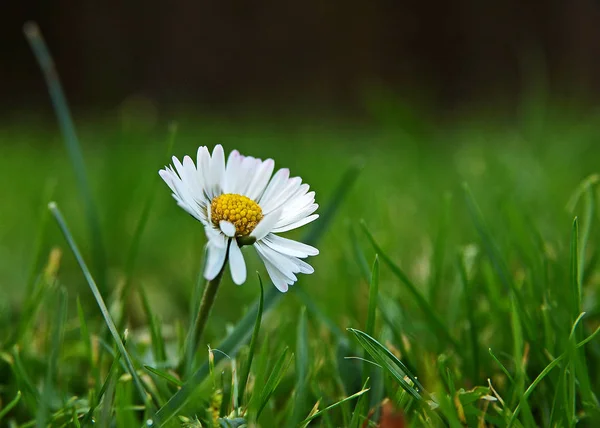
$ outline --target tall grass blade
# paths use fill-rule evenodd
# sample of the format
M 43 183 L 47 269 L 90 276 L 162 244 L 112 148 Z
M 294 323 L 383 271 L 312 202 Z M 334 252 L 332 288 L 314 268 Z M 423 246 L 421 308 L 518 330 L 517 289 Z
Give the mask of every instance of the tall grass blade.
M 438 332 L 444 339 L 449 344 L 456 350 L 456 352 L 462 355 L 463 351 L 462 347 L 456 342 L 429 302 L 425 299 L 405 273 L 385 254 L 377 243 L 363 221 L 361 224 L 362 228 L 375 250 L 381 258 L 388 266 L 397 278 L 403 283 L 414 298 L 420 308 L 427 318 L 427 320 L 433 330 Z
M 366 399 L 367 395 L 362 394 L 361 395 L 355 406 L 349 425 L 350 428 L 360 428 L 363 421 L 367 416 L 365 410 L 367 407 Z M 367 387 L 369 380 L 368 378 L 363 385 L 362 391 L 368 391 Z
M 169 382 L 178 387 L 180 387 L 184 384 L 182 382 L 174 376 L 164 371 L 145 365 L 144 369 L 153 374 L 159 377 L 164 379 Z
M 475 309 L 474 305 L 476 297 L 474 293 L 468 278 L 466 269 L 463 258 L 459 256 L 456 262 L 459 274 L 459 279 L 462 284 L 463 290 L 465 309 L 469 326 L 468 326 L 471 349 L 471 363 L 470 361 L 472 380 L 477 383 L 479 376 L 479 356 L 478 333 L 478 326 L 475 320 Z
M 345 173 L 333 193 L 330 202 L 322 212 L 320 218 L 305 236 L 302 241 L 310 245 L 316 245 L 332 221 L 339 207 L 355 181 L 360 170 L 359 166 L 351 166 Z M 186 402 L 208 373 L 208 362 L 204 362 L 185 383 L 183 387 L 152 417 L 152 422 L 160 426 L 170 420 L 180 408 L 184 406 Z M 249 340 L 254 326 L 260 302 L 255 302 L 248 312 L 242 318 L 224 341 L 219 344 L 216 348 L 233 357 L 234 357 L 242 346 Z M 281 299 L 282 294 L 273 287 L 269 287 L 264 296 L 263 311 L 266 312 Z M 219 353 L 215 358 L 215 365 L 224 357 Z M 295 288 L 291 288 L 293 293 Z
M 423 387 L 417 379 L 399 359 L 394 355 L 383 345 L 373 338 L 360 330 L 349 328 L 348 331 L 352 332 L 359 343 L 371 356 L 375 362 L 381 366 L 400 384 L 403 389 L 416 399 L 421 400 L 421 393 L 425 392 Z M 414 385 L 410 385 L 405 379 L 407 376 Z
M 106 378 L 99 391 L 90 404 L 90 408 L 82 420 L 82 425 L 85 426 L 91 423 L 94 413 L 96 409 L 100 403 L 110 384 L 114 382 L 114 378 L 115 378 L 118 372 L 121 354 L 115 353 L 109 369 Z M 127 339 L 127 334 L 124 334 L 122 339 L 124 344 L 126 343 Z
M 314 414 L 305 419 L 300 425 L 302 427 L 306 427 L 310 421 L 321 416 L 325 413 L 332 409 L 341 405 L 346 402 L 350 401 L 365 394 L 369 389 L 364 387 L 362 390 L 333 404 Z
M 37 23 L 28 21 L 24 26 L 23 30 L 29 44 L 43 73 L 64 140 L 65 144 L 74 172 L 79 192 L 84 204 L 88 225 L 93 247 L 93 258 L 95 262 L 99 286 L 104 295 L 106 291 L 105 277 L 106 263 L 106 257 L 102 239 L 100 223 L 88 179 L 84 159 L 70 111 L 53 59 L 47 47 Z
M 308 329 L 306 315 L 306 309 L 302 307 L 298 322 L 296 337 L 296 346 L 295 369 L 296 378 L 295 387 L 295 392 L 293 400 L 293 410 L 291 419 L 286 426 L 297 426 L 305 414 L 308 395 L 308 381 L 310 356 L 309 354 Z
M 261 324 L 264 305 L 264 289 L 261 277 L 257 275 L 259 280 L 260 290 L 260 297 L 258 310 L 254 327 L 251 340 L 247 359 L 242 370 L 241 369 L 240 377 L 239 392 L 238 403 L 244 403 L 243 399 L 249 377 L 253 359 L 256 348 L 256 345 Z
M 127 256 L 125 268 L 125 284 L 122 289 L 121 298 L 124 306 L 128 298 L 132 282 L 131 281 L 135 267 L 135 263 L 138 255 L 143 233 L 146 227 L 154 202 L 157 190 L 160 183 L 160 178 L 157 173 L 153 179 L 152 185 L 144 203 L 141 215 L 138 220 Z M 166 153 L 166 158 L 170 158 L 173 148 L 177 132 L 177 123 L 172 123 L 169 127 L 169 134 Z
M 143 387 L 134 365 L 116 329 L 115 325 L 98 288 L 70 232 L 62 214 L 55 203 L 51 202 L 49 207 L 59 226 L 81 269 L 99 307 L 106 324 L 113 338 L 131 376 L 143 403 L 147 403 L 147 395 Z
M 261 414 L 278 385 L 287 371 L 294 357 L 293 354 L 288 357 L 289 349 L 286 347 L 280 355 L 271 372 L 260 395 L 258 402 L 258 409 L 256 413 L 255 421 L 259 419 Z
M 20 400 L 22 395 L 21 391 L 17 391 L 15 398 L 8 403 L 1 409 L 0 410 L 0 421 L 18 404 Z
M 153 313 L 146 294 L 142 286 L 137 288 L 140 296 L 150 331 L 152 348 L 153 352 L 154 360 L 158 363 L 166 361 L 166 349 L 159 321 Z
M 375 332 L 376 316 L 379 298 L 379 259 L 377 254 L 372 267 L 369 291 L 369 299 L 367 317 L 365 329 L 365 333 L 371 337 L 375 336 Z M 374 367 L 363 364 L 363 383 L 366 383 L 369 378 L 373 380 L 370 394 L 370 399 L 369 404 L 372 409 L 383 397 L 383 386 L 381 377 L 379 375 L 381 372 Z M 374 417 L 378 419 L 378 408 Z M 364 355 L 366 358 L 366 349 Z
M 45 382 L 40 404 L 37 414 L 37 424 L 38 428 L 45 427 L 48 422 L 50 401 L 54 394 L 54 383 L 58 367 L 58 362 L 63 340 L 63 330 L 67 315 L 67 294 L 65 289 L 60 286 L 56 297 L 57 303 L 54 323 L 54 327 L 51 338 L 51 353 L 47 365 Z
M 517 421 L 517 417 L 523 404 L 529 397 L 538 385 L 560 362 L 566 358 L 567 354 L 566 352 L 554 359 L 549 363 L 529 386 L 522 396 L 519 403 L 513 412 L 506 427 L 509 428 Z M 577 343 L 576 348 L 577 349 L 581 348 L 595 338 L 600 332 L 600 326 L 596 330 L 585 339 Z M 578 317 L 573 326 L 572 331 L 576 329 L 578 324 L 582 317 Z

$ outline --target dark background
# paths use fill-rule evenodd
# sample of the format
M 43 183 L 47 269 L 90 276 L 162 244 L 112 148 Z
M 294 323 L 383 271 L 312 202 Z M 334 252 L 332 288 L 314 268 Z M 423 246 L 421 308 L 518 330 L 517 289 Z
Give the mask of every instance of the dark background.
M 588 0 L 534 2 L 465 0 L 451 1 L 345 1 L 329 2 L 320 0 L 247 2 L 243 1 L 96 1 L 92 0 L 18 1 L 0 0 L 0 108 L 4 112 L 49 105 L 42 77 L 21 31 L 24 21 L 37 20 L 52 52 L 71 104 L 78 108 L 111 108 L 133 94 L 148 97 L 160 105 L 188 105 L 221 108 L 244 104 L 269 108 L 285 105 L 324 105 L 342 109 L 360 109 L 364 95 L 371 87 L 382 87 L 410 100 L 417 100 L 437 110 L 451 110 L 470 103 L 514 103 L 528 86 L 541 84 L 557 97 L 595 100 L 600 94 L 600 1 Z

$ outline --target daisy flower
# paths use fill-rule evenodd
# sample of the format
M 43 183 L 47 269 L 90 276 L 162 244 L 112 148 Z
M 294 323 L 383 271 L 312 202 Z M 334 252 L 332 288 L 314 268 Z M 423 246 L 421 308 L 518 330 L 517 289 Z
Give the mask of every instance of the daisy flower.
M 281 233 L 298 228 L 317 219 L 315 193 L 298 177 L 291 177 L 288 168 L 279 169 L 274 175 L 274 161 L 270 159 L 264 160 L 242 155 L 236 150 L 231 152 L 226 163 L 222 145 L 216 145 L 211 155 L 206 146 L 198 147 L 196 166 L 190 156 L 185 156 L 181 163 L 176 157 L 172 157 L 173 165 L 159 171 L 160 176 L 170 188 L 178 205 L 203 224 L 207 238 L 207 258 L 204 275 L 209 282 L 220 274 L 228 260 L 233 281 L 239 285 L 245 282 L 247 274 L 245 261 L 240 246 L 253 245 L 262 260 L 273 283 L 283 293 L 297 280 L 296 273 L 309 274 L 315 272 L 313 268 L 301 259 L 319 254 L 317 248 L 277 235 Z

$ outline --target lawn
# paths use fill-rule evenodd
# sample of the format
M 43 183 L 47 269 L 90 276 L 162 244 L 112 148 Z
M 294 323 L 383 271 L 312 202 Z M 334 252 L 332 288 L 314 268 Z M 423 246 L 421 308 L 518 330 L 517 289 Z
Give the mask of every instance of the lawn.
M 410 116 L 390 105 L 371 110 L 368 121 L 310 116 L 237 115 L 233 117 L 187 112 L 176 117 L 177 127 L 124 113 L 102 118 L 76 117 L 82 151 L 99 234 L 90 233 L 90 214 L 58 128 L 50 121 L 28 118 L 0 125 L 0 182 L 4 183 L 0 223 L 0 420 L 2 426 L 110 426 L 270 426 L 376 426 L 379 417 L 382 427 L 417 426 L 594 426 L 599 421 L 600 339 L 593 337 L 600 322 L 598 259 L 598 179 L 594 174 L 600 171 L 600 133 L 596 113 L 537 106 L 515 117 L 499 119 L 485 113 L 442 123 Z M 252 248 L 244 248 L 249 274 L 246 283 L 237 287 L 226 272 L 201 342 L 191 352 L 186 338 L 198 310 L 205 239 L 202 226 L 175 204 L 157 171 L 171 162 L 169 152 L 179 157 L 216 144 L 254 156 L 275 159 L 276 167 L 287 167 L 315 190 L 321 216 L 315 223 L 284 235 L 311 242 L 321 253 L 310 260 L 316 272 L 302 276 L 287 294 L 277 292 Z M 85 276 L 47 203 L 54 201 L 102 294 L 120 341 L 113 338 Z M 264 310 L 256 312 L 262 290 L 256 271 L 264 285 Z

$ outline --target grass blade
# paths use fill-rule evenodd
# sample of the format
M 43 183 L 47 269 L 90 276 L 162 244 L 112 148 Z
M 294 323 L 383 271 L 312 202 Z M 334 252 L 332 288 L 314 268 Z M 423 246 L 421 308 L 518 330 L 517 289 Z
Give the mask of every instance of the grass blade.
M 159 363 L 166 361 L 166 352 L 164 340 L 162 335 L 160 323 L 156 316 L 153 314 L 145 292 L 142 286 L 137 288 L 140 296 L 150 331 L 153 355 L 156 362 Z
M 74 172 L 79 192 L 84 204 L 89 230 L 93 245 L 93 258 L 95 262 L 100 289 L 105 292 L 105 280 L 106 258 L 102 241 L 100 223 L 89 184 L 84 159 L 68 104 L 51 55 L 42 36 L 38 25 L 34 22 L 27 22 L 24 26 L 23 30 L 29 44 L 43 73 L 64 140 L 65 144 Z
M 14 399 L 1 409 L 0 410 L 0 421 L 18 404 L 20 400 L 22 395 L 21 391 L 17 391 L 17 393 Z
M 145 365 L 144 368 L 146 370 L 153 374 L 154 374 L 162 378 L 178 387 L 180 387 L 184 384 L 174 376 L 164 371 Z
M 354 399 L 361 396 L 369 390 L 369 388 L 365 388 L 360 391 L 333 404 L 305 419 L 300 425 L 304 427 L 311 421 L 316 418 L 322 415 L 332 409 L 346 402 Z
M 355 406 L 354 410 L 352 413 L 352 418 L 349 425 L 350 428 L 360 428 L 363 421 L 368 415 L 364 413 L 364 409 L 365 409 L 367 405 L 366 401 L 366 395 L 361 394 L 361 395 Z M 362 391 L 367 391 L 367 385 L 370 379 L 367 379 L 363 386 Z
M 143 206 L 142 212 L 138 220 L 127 256 L 125 268 L 125 283 L 122 290 L 121 296 L 121 300 L 124 306 L 128 299 L 132 283 L 131 281 L 133 274 L 137 257 L 141 243 L 141 239 L 151 213 L 157 191 L 161 180 L 158 175 L 156 175 L 150 189 Z M 166 158 L 170 158 L 173 149 L 175 138 L 177 134 L 177 123 L 172 123 L 169 127 L 169 134 L 166 154 Z
M 311 228 L 302 241 L 310 245 L 316 245 L 330 224 L 337 210 L 355 181 L 360 171 L 360 166 L 351 166 L 345 173 L 332 194 L 332 198 L 327 206 L 322 212 L 319 221 Z M 172 418 L 175 414 L 186 402 L 208 373 L 208 362 L 204 362 L 184 384 L 182 388 L 152 417 L 152 421 L 160 426 Z M 216 348 L 233 357 L 250 338 L 257 315 L 259 303 L 256 301 L 224 341 L 219 344 Z M 280 300 L 283 294 L 271 286 L 264 295 L 263 311 L 266 312 Z M 215 358 L 215 365 L 224 357 L 219 353 Z M 293 293 L 297 288 L 292 288 Z
M 310 356 L 309 355 L 308 332 L 306 316 L 306 309 L 302 307 L 298 322 L 296 338 L 296 356 L 295 361 L 296 379 L 294 401 L 292 417 L 286 426 L 297 426 L 303 415 L 306 410 L 307 397 L 308 393 L 308 376 Z
M 379 258 L 376 254 L 372 269 L 369 291 L 369 300 L 365 333 L 372 337 L 375 335 L 375 330 L 376 316 L 378 304 L 379 292 Z M 374 368 L 363 363 L 363 383 L 366 383 L 369 378 L 373 379 L 370 395 L 369 405 L 372 409 L 383 397 L 383 385 L 381 377 L 379 375 L 381 372 Z M 376 409 L 375 419 L 378 418 L 379 409 Z M 366 358 L 366 349 L 364 357 Z
M 63 330 L 67 315 L 67 294 L 63 287 L 58 289 L 56 311 L 54 323 L 54 330 L 52 334 L 51 351 L 47 367 L 45 382 L 40 404 L 37 414 L 37 426 L 41 428 L 46 426 L 48 422 L 48 411 L 50 402 L 54 392 L 54 382 L 58 366 L 58 361 L 63 339 Z
M 84 417 L 82 421 L 82 425 L 86 426 L 86 424 L 90 423 L 94 412 L 100 403 L 110 384 L 114 382 L 114 378 L 118 371 L 121 355 L 120 353 L 115 353 L 109 369 L 105 380 L 100 389 L 100 390 L 93 400 L 88 411 Z M 127 330 L 123 336 L 123 342 L 126 343 L 127 339 Z
M 392 354 L 389 350 L 376 340 L 360 330 L 349 328 L 348 331 L 352 332 L 358 341 L 374 360 L 378 364 L 384 368 L 391 376 L 395 378 L 405 391 L 418 400 L 422 398 L 419 392 L 424 392 L 424 388 L 416 378 L 400 360 Z M 410 385 L 405 379 L 405 375 L 413 382 L 414 386 Z
M 375 250 L 392 271 L 397 278 L 406 286 L 415 299 L 420 308 L 426 316 L 429 324 L 436 331 L 444 338 L 446 342 L 453 346 L 457 353 L 462 354 L 462 348 L 453 338 L 428 301 L 422 295 L 404 272 L 385 254 L 377 243 L 363 221 L 361 223 L 362 228 Z
M 367 318 L 365 332 L 367 334 L 370 336 L 374 335 L 376 315 L 377 304 L 378 300 L 379 280 L 379 260 L 378 255 L 376 255 L 372 270 L 371 277 L 369 292 L 369 300 Z
M 260 287 L 260 297 L 258 310 L 251 340 L 247 359 L 241 372 L 239 391 L 238 403 L 243 403 L 243 398 L 250 373 L 252 363 L 256 347 L 257 340 L 261 324 L 264 305 L 264 289 L 260 275 L 258 276 Z
M 566 352 L 552 360 L 542 371 L 530 385 L 524 393 L 509 420 L 507 426 L 509 428 L 514 424 L 523 404 L 529 397 L 540 382 L 567 356 Z M 600 326 L 594 332 L 585 339 L 576 344 L 576 349 L 579 349 L 592 340 L 600 333 Z M 582 317 L 579 317 L 573 325 L 572 332 L 576 329 L 578 324 Z
M 479 358 L 478 335 L 478 326 L 475 320 L 475 306 L 474 308 L 475 297 L 468 278 L 466 269 L 463 258 L 460 255 L 457 259 L 457 263 L 460 281 L 461 281 L 464 292 L 463 293 L 465 299 L 464 303 L 469 325 L 469 333 L 471 348 L 471 355 L 472 379 L 475 383 L 479 377 Z
M 293 354 L 288 357 L 289 348 L 286 347 L 280 355 L 271 372 L 260 395 L 258 407 L 256 414 L 255 420 L 258 420 L 264 408 L 285 374 L 295 356 Z
M 147 395 L 143 387 L 134 365 L 116 329 L 115 325 L 97 286 L 80 252 L 56 203 L 50 202 L 49 207 L 59 226 L 81 269 L 99 307 L 106 324 L 116 344 L 120 354 L 124 358 L 126 366 L 131 376 L 140 396 L 142 402 L 147 403 Z

